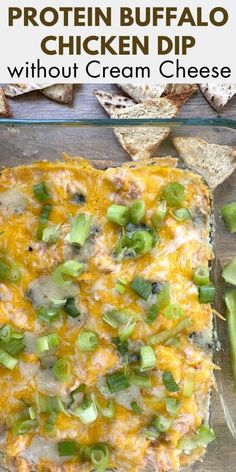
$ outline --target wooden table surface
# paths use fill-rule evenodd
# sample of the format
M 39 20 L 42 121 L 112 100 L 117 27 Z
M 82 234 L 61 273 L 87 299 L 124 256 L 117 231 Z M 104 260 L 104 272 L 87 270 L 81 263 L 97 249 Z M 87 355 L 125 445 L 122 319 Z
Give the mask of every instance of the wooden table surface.
M 88 84 L 84 85 L 74 85 L 74 98 L 73 105 L 66 105 L 57 103 L 43 96 L 40 92 L 36 92 L 28 94 L 9 100 L 13 118 L 42 119 L 85 118 L 107 118 L 106 113 L 93 95 L 93 90 L 97 89 L 111 92 L 122 93 L 120 89 L 115 85 L 107 84 Z M 200 90 L 192 96 L 182 109 L 178 116 L 188 118 L 194 117 L 209 118 L 213 118 L 218 116 L 217 112 L 212 108 L 202 95 Z M 220 115 L 223 117 L 236 119 L 236 95 L 224 108 Z

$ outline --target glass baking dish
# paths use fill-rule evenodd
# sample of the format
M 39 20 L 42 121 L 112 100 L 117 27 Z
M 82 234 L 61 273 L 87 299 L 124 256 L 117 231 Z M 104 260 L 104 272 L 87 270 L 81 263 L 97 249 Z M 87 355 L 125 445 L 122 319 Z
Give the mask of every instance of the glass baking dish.
M 168 155 L 177 156 L 171 141 L 172 136 L 196 136 L 214 143 L 236 146 L 236 121 L 220 119 L 209 120 L 193 119 L 165 120 L 56 120 L 51 121 L 47 120 L 1 120 L 0 125 L 0 166 L 14 166 L 24 164 L 43 159 L 53 161 L 61 157 L 63 151 L 73 156 L 81 156 L 92 161 L 98 160 L 109 161 L 107 165 L 122 163 L 130 159 L 118 142 L 113 132 L 113 127 L 133 127 L 131 128 L 166 126 L 170 127 L 170 135 L 161 145 L 155 155 L 160 156 Z M 221 371 L 216 371 L 216 376 L 218 392 L 214 391 L 212 395 L 211 422 L 215 430 L 217 438 L 215 442 L 210 445 L 204 460 L 193 465 L 189 470 L 197 472 L 229 472 L 236 471 L 236 450 L 235 446 L 236 432 L 236 396 L 233 392 L 231 371 L 229 360 L 226 324 L 222 320 L 217 320 L 218 337 L 221 344 L 221 350 L 215 352 L 215 362 L 221 366 Z M 225 203 L 236 200 L 236 172 L 230 178 L 218 187 L 214 193 L 214 211 L 216 228 L 214 245 L 215 249 L 215 278 L 217 286 L 218 298 L 216 308 L 220 311 L 225 310 L 221 301 L 224 287 L 220 275 L 220 269 L 235 253 L 235 235 L 230 235 L 219 217 L 219 208 Z M 179 166 L 183 165 L 180 160 Z

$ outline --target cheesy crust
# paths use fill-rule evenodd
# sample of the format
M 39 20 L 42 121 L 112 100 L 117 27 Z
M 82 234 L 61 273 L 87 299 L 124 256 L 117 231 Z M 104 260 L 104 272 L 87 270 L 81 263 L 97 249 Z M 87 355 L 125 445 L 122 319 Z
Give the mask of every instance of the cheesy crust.
M 0 282 L 0 326 L 9 325 L 17 332 L 24 333 L 25 349 L 17 356 L 18 364 L 12 371 L 0 364 L 0 413 L 2 430 L 0 445 L 3 457 L 1 462 L 8 468 L 15 468 L 21 472 L 32 470 L 42 472 L 50 470 L 67 472 L 90 471 L 93 467 L 89 461 L 82 461 L 79 454 L 74 457 L 59 457 L 57 443 L 65 439 L 76 441 L 79 447 L 100 443 L 108 443 L 110 454 L 108 467 L 123 471 L 139 472 L 151 465 L 157 472 L 178 471 L 181 466 L 199 458 L 206 448 L 199 445 L 189 453 L 179 446 L 181 438 L 194 435 L 206 420 L 206 404 L 213 382 L 213 364 L 210 350 L 194 342 L 194 334 L 211 333 L 212 323 L 212 312 L 210 304 L 199 304 L 197 287 L 193 282 L 193 270 L 199 266 L 207 266 L 213 255 L 209 241 L 210 193 L 200 177 L 186 170 L 158 165 L 111 168 L 104 171 L 96 169 L 83 159 L 68 159 L 64 162 L 43 162 L 3 170 L 0 179 L 0 228 L 1 254 L 6 255 L 19 267 L 22 277 L 18 283 L 5 281 Z M 129 369 L 113 341 L 118 332 L 101 318 L 108 310 L 125 309 L 136 314 L 136 325 L 128 340 L 130 352 L 137 355 L 141 345 L 148 345 L 151 335 L 174 328 L 179 320 L 167 318 L 162 310 L 151 324 L 146 323 L 145 318 L 150 307 L 155 301 L 155 291 L 145 302 L 129 286 L 136 275 L 154 284 L 169 284 L 172 303 L 178 303 L 192 324 L 178 335 L 178 343 L 153 345 L 157 364 L 148 374 L 151 380 L 151 387 L 146 389 L 131 385 L 119 393 L 109 393 L 105 377 L 116 371 Z M 169 211 L 159 231 L 160 241 L 148 254 L 116 261 L 114 257 L 114 248 L 121 233 L 121 227 L 106 220 L 107 207 L 115 203 L 130 207 L 134 199 L 142 198 L 146 205 L 145 225 L 151 226 L 151 217 L 164 187 L 171 182 L 178 182 L 185 187 L 184 207 L 188 208 L 192 217 L 187 221 L 177 221 Z M 86 394 L 94 396 L 99 404 L 105 406 L 110 399 L 115 405 L 115 415 L 110 419 L 99 413 L 97 419 L 90 424 L 82 424 L 71 408 L 71 392 L 81 384 L 85 384 Z M 51 211 L 48 224 L 58 225 L 60 237 L 54 244 L 47 244 L 35 237 L 42 205 L 35 197 L 32 188 L 40 182 L 45 182 L 50 193 Z M 49 325 L 37 318 L 38 308 L 50 305 L 50 300 L 67 299 L 73 296 L 81 316 L 74 319 L 61 310 L 55 323 Z M 93 233 L 81 249 L 70 244 L 66 238 L 70 230 L 70 219 L 82 212 L 93 216 Z M 145 437 L 144 432 L 155 415 L 170 416 L 166 409 L 165 397 L 177 399 L 180 407 L 172 419 L 170 428 L 154 441 Z M 46 396 L 60 396 L 66 410 L 58 413 L 53 434 L 44 430 L 48 414 L 37 411 L 36 399 L 39 394 Z M 71 283 L 62 287 L 56 286 L 52 279 L 53 269 L 66 260 L 74 260 L 85 263 L 85 271 Z M 14 420 L 24 407 L 22 400 L 36 410 L 36 425 L 35 430 L 14 436 L 13 428 Z M 72 365 L 72 374 L 69 382 L 61 382 L 52 375 L 52 362 L 68 355 Z M 35 351 L 35 339 L 54 331 L 60 336 L 60 345 L 38 356 Z M 78 348 L 77 337 L 85 329 L 95 332 L 99 340 L 97 350 L 82 353 Z M 162 374 L 170 371 L 180 389 L 172 394 L 164 387 Z M 184 385 L 189 373 L 192 379 L 192 395 L 184 396 Z M 125 294 L 121 294 L 115 289 L 118 279 L 126 280 Z M 142 414 L 136 414 L 130 406 L 133 401 L 141 405 Z

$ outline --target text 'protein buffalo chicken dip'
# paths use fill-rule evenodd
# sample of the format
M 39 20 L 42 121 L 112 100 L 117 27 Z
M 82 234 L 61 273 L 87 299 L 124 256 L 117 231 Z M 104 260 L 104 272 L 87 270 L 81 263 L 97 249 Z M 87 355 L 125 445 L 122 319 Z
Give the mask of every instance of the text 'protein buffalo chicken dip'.
M 120 471 L 175 471 L 201 457 L 215 435 L 208 423 L 209 396 L 213 383 L 213 362 L 211 353 L 212 319 L 211 303 L 214 298 L 214 287 L 210 281 L 208 265 L 213 256 L 209 243 L 210 195 L 200 176 L 174 167 L 175 159 L 158 159 L 151 165 L 143 164 L 98 170 L 83 160 L 66 158 L 65 162 L 50 163 L 44 162 L 3 170 L 0 179 L 0 233 L 1 243 L 0 266 L 0 404 L 1 426 L 0 447 L 3 466 L 11 470 L 28 471 L 105 471 L 108 467 Z

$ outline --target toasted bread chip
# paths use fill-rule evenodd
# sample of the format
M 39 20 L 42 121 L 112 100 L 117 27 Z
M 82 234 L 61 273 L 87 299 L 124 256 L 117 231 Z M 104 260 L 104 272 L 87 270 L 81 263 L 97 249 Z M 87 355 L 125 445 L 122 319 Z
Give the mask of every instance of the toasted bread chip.
M 33 84 L 7 84 L 5 88 L 4 89 L 5 95 L 9 97 L 14 97 L 28 93 L 34 91 L 41 90 L 46 87 L 48 86 L 48 84 L 42 85 L 44 84 L 31 83 Z
M 179 94 L 186 93 L 192 94 L 197 91 L 197 86 L 194 84 L 156 84 L 152 85 L 144 84 L 117 84 L 120 88 L 137 102 L 141 103 L 147 100 L 159 98 L 163 96 L 171 94 L 175 95 Z
M 0 115 L 6 117 L 10 116 L 10 109 L 6 98 L 4 92 L 4 91 L 0 86 Z
M 230 84 L 201 84 L 199 86 L 203 95 L 209 103 L 216 111 L 220 111 L 231 99 L 235 94 L 236 92 L 236 85 Z
M 174 145 L 187 166 L 191 169 L 203 176 L 211 189 L 214 189 L 231 175 L 234 171 L 236 167 L 236 161 L 235 150 L 233 147 L 225 145 L 211 144 L 197 137 L 177 137 L 173 139 Z
M 108 114 L 110 116 L 117 110 L 124 109 L 122 108 L 127 108 L 136 104 L 136 102 L 132 99 L 128 97 L 121 95 L 117 94 L 113 94 L 106 92 L 98 90 L 95 90 L 93 93 L 94 95 Z
M 70 104 L 73 102 L 73 84 L 56 84 L 43 89 L 41 92 L 47 97 L 53 100 L 61 103 Z
M 134 161 L 140 160 L 149 159 L 160 144 L 168 135 L 171 130 L 167 127 L 151 127 L 129 128 L 121 128 L 123 127 L 114 129 L 115 134 L 124 148 Z M 188 100 L 190 94 L 186 93 L 175 96 L 171 95 L 153 100 L 149 100 L 141 104 L 138 104 L 128 108 L 114 111 L 111 115 L 112 118 L 118 118 L 122 119 L 133 118 L 159 118 L 166 119 L 175 117 L 184 103 Z

